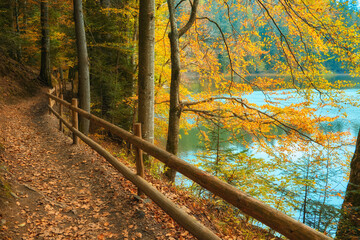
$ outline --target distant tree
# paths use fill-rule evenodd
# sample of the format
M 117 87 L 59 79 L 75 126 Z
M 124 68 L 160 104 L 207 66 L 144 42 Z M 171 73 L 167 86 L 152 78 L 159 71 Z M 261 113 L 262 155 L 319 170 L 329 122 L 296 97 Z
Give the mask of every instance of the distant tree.
M 360 235 L 360 130 L 357 139 L 355 152 L 351 161 L 350 168 L 351 166 L 349 182 L 347 187 L 344 201 L 342 207 L 342 215 L 339 222 L 338 227 L 337 233 L 336 235 L 337 239 L 357 239 Z
M 76 39 L 78 63 L 79 83 L 79 98 L 80 108 L 90 113 L 90 88 L 89 65 L 89 61 L 88 57 L 86 39 L 84 22 L 83 17 L 82 0 L 73 0 L 74 8 L 75 29 L 76 35 Z M 88 134 L 89 130 L 90 121 L 82 116 L 80 119 L 80 131 L 84 133 L 84 134 Z
M 41 5 L 40 3 L 41 9 L 41 66 L 39 78 L 42 83 L 47 86 L 52 87 L 51 77 L 50 58 L 50 41 L 49 24 L 48 22 L 49 20 L 48 1 L 46 0 L 41 0 Z
M 132 112 L 131 99 L 137 79 L 134 79 L 134 64 L 132 61 L 132 53 L 136 52 L 133 46 L 134 42 L 130 37 L 135 31 L 133 24 L 137 17 L 135 11 L 136 6 L 134 1 L 130 0 L 124 1 L 117 0 L 111 1 L 111 9 L 108 1 L 87 0 L 84 6 L 84 11 L 86 16 L 89 52 L 89 57 L 91 60 L 90 77 L 91 87 L 92 112 L 100 117 L 105 119 L 127 130 L 131 129 L 133 116 Z
M 0 24 L 2 31 L 1 35 L 0 36 L 0 46 L 1 50 L 11 53 L 12 57 L 14 57 L 13 50 L 14 49 L 9 49 L 9 47 L 13 48 L 13 42 L 10 40 L 14 39 L 13 22 L 13 5 L 11 1 L 9 0 L 5 0 L 7 1 L 1 1 L 0 4 Z

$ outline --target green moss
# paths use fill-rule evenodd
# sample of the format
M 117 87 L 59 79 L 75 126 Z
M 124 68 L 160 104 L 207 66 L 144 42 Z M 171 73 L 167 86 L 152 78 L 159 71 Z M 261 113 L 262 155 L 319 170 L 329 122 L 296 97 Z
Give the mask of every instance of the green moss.
M 0 198 L 7 198 L 11 196 L 11 188 L 9 184 L 0 176 Z
M 2 198 L 10 196 L 11 189 L 9 184 L 4 180 L 2 176 L 0 176 L 0 198 Z M 5 149 L 5 148 L 2 142 L 0 140 L 0 154 L 4 153 Z M 3 167 L 0 163 L 0 168 L 1 170 L 4 166 Z M 1 171 L 0 173 L 1 175 Z

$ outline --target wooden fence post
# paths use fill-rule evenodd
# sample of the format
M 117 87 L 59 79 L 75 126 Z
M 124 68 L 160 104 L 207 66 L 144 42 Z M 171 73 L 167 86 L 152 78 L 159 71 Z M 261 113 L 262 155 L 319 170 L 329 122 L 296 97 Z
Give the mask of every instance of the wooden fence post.
M 72 124 L 75 129 L 78 129 L 78 113 L 76 111 L 72 111 Z M 77 108 L 78 106 L 78 100 L 75 98 L 73 98 L 72 101 L 72 106 Z M 78 144 L 78 138 L 73 132 L 73 144 Z
M 59 103 L 59 113 L 62 118 L 63 115 L 63 105 L 60 101 Z M 63 124 L 61 120 L 59 118 L 59 129 L 62 133 L 64 131 Z M 63 100 L 63 94 L 60 94 L 60 99 Z
M 144 168 L 143 157 L 143 153 L 141 149 L 137 147 L 135 147 L 135 155 L 136 163 L 137 175 L 138 175 L 143 178 L 144 176 Z M 135 123 L 133 126 L 134 130 L 134 134 L 140 138 L 142 138 L 141 129 L 141 123 Z M 138 196 L 141 196 L 142 194 L 141 190 L 138 187 Z

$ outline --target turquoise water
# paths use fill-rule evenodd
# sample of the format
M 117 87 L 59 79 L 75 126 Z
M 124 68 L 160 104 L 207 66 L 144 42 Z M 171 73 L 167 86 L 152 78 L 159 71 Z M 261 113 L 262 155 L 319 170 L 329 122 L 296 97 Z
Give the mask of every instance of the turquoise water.
M 341 109 L 329 106 L 326 106 L 318 110 L 317 115 L 333 117 L 340 116 L 346 111 L 347 117 L 345 118 L 339 118 L 331 123 L 331 126 L 325 123 L 322 127 L 325 131 L 340 132 L 350 131 L 351 135 L 356 138 L 358 132 L 360 128 L 360 108 L 345 103 L 341 105 L 345 108 Z M 202 146 L 199 144 L 200 140 L 198 135 L 199 131 L 196 127 L 195 129 L 191 129 L 187 135 L 182 131 L 181 136 L 179 147 L 179 156 L 186 160 L 192 160 L 196 159 L 196 153 L 203 150 Z M 244 97 L 251 103 L 254 103 L 260 106 L 261 105 L 265 104 L 266 95 L 260 91 L 256 91 Z M 360 98 L 360 96 L 358 93 L 359 89 L 344 89 L 344 93 L 347 97 L 354 98 Z M 295 103 L 299 103 L 301 100 L 295 97 L 288 100 L 283 104 L 284 106 L 289 105 Z M 286 90 L 284 91 L 280 91 L 276 94 L 271 96 L 273 98 L 280 98 L 285 95 L 283 93 L 289 94 L 290 90 Z M 242 143 L 237 143 L 237 147 L 242 149 L 243 147 Z M 259 157 L 264 156 L 260 153 L 257 153 Z M 355 146 L 354 144 L 352 148 Z
M 350 132 L 352 138 L 357 136 L 360 126 L 360 108 L 345 102 L 341 104 L 342 108 L 327 106 L 318 109 L 316 114 L 320 116 L 327 116 L 332 117 L 343 116 L 343 113 L 346 112 L 346 117 L 340 117 L 331 123 L 331 125 L 325 123 L 320 127 L 327 132 Z M 197 163 L 198 161 L 196 155 L 205 150 L 199 143 L 199 128 L 195 128 L 190 130 L 188 135 L 185 135 L 182 131 L 179 148 L 179 156 L 183 159 L 191 163 Z M 335 177 L 329 180 L 329 185 L 332 191 L 337 192 L 345 192 L 347 184 L 347 170 L 337 171 L 337 172 Z M 242 97 L 247 99 L 250 103 L 254 103 L 258 105 L 263 105 L 268 96 L 259 90 Z M 358 90 L 360 89 L 355 88 L 351 89 L 344 89 L 342 95 L 350 98 L 357 99 L 359 96 Z M 341 197 L 335 196 L 327 198 L 326 203 L 334 206 L 340 208 L 343 200 Z M 248 149 L 248 154 L 258 158 L 268 159 L 269 157 L 266 153 L 257 151 L 256 147 Z M 293 94 L 293 90 L 277 91 L 270 96 L 274 99 L 291 96 Z M 350 156 L 345 156 L 345 152 L 353 153 L 355 146 L 355 140 L 352 145 L 344 146 L 344 155 L 339 155 L 341 161 L 346 162 Z M 228 144 L 231 148 L 239 152 L 247 149 L 239 141 L 238 143 Z M 298 97 L 293 97 L 288 99 L 282 103 L 284 106 L 303 101 Z M 177 182 L 190 187 L 191 182 L 182 177 L 178 177 Z M 295 158 L 301 159 L 304 154 L 303 152 L 291 152 L 292 156 Z M 296 219 L 301 220 L 301 212 L 296 212 L 292 214 Z M 275 175 L 285 174 L 280 170 L 275 172 L 271 173 Z M 334 235 L 335 227 L 330 230 Z M 277 144 L 276 139 L 273 144 Z M 318 100 L 320 102 L 320 95 Z

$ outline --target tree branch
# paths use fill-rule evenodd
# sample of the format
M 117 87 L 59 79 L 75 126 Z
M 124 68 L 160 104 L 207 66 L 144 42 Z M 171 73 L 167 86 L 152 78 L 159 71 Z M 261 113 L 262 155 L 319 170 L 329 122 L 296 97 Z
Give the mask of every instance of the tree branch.
M 192 5 L 190 1 L 191 7 L 191 12 L 190 17 L 188 21 L 178 32 L 178 36 L 179 38 L 185 34 L 191 27 L 195 21 L 196 19 L 197 8 L 198 6 L 199 0 L 194 0 L 193 4 L 192 2 Z
M 274 121 L 276 126 L 277 126 L 283 130 L 287 133 L 291 131 L 293 131 L 297 133 L 305 139 L 316 143 L 320 145 L 323 145 L 306 134 L 302 132 L 294 127 L 288 124 L 284 123 L 276 118 L 277 114 L 271 115 L 267 113 L 256 108 L 250 106 L 244 102 L 241 98 L 231 97 L 212 97 L 210 98 L 199 101 L 193 102 L 185 102 L 181 103 L 183 107 L 188 107 L 181 110 L 184 111 L 188 111 L 196 113 L 200 113 L 204 115 L 211 116 L 215 116 L 220 117 L 217 115 L 215 115 L 213 111 L 200 110 L 196 109 L 189 108 L 189 106 L 193 106 L 198 104 L 211 102 L 217 100 L 225 100 L 234 101 L 238 103 L 244 107 L 245 108 L 255 111 L 259 114 L 260 117 L 263 116 Z M 239 117 L 238 115 L 232 112 L 233 116 L 235 117 Z M 249 119 L 245 115 L 247 122 Z M 243 117 L 240 117 L 240 119 L 243 119 Z

